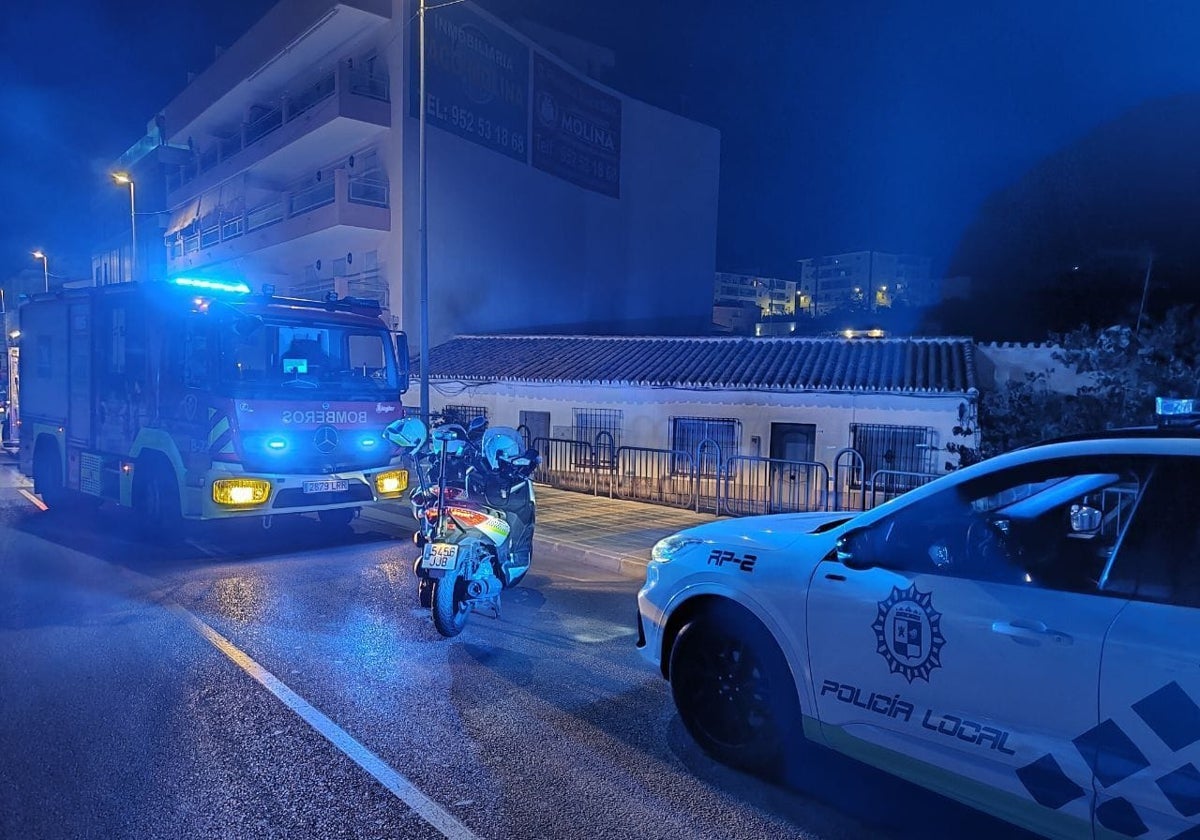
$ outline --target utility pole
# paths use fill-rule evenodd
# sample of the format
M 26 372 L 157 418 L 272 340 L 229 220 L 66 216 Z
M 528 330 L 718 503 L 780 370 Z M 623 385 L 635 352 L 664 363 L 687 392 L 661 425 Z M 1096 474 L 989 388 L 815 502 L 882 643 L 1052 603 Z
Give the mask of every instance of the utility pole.
M 427 428 L 429 424 L 429 324 L 427 230 L 426 157 L 426 111 L 427 107 L 426 84 L 426 0 L 418 0 L 419 95 L 419 251 L 420 273 L 420 399 L 421 419 Z
M 1135 331 L 1135 339 L 1139 336 L 1145 308 L 1154 259 L 1154 253 L 1151 249 L 1148 253 L 1143 285 L 1143 289 Z

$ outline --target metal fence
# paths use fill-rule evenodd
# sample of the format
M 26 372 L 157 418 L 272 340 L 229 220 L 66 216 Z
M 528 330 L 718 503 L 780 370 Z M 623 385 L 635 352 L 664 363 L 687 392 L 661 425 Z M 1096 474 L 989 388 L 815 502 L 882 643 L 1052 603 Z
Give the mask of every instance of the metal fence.
M 613 449 L 611 438 L 601 433 L 594 444 L 563 438 L 537 437 L 530 444 L 542 458 L 534 480 L 554 487 L 629 500 L 655 503 L 730 516 L 829 510 L 865 510 L 937 477 L 929 473 L 877 470 L 864 483 L 861 456 L 852 449 L 839 452 L 833 477 L 824 463 L 736 455 L 723 459 L 714 440 L 700 441 L 694 454 L 683 450 L 623 446 Z M 843 456 L 848 451 L 854 455 L 853 459 Z

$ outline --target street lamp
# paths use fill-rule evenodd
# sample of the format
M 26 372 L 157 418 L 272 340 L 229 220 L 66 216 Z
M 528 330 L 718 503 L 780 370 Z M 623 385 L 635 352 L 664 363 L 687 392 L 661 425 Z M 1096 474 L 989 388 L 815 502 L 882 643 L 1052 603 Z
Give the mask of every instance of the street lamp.
M 127 184 L 129 188 L 131 229 L 131 242 L 130 281 L 136 280 L 135 268 L 136 264 L 136 218 L 134 181 L 128 173 L 124 172 L 111 173 L 114 182 L 119 185 Z
M 48 263 L 47 256 L 41 250 L 37 250 L 31 253 L 34 258 L 39 259 L 43 262 L 44 274 L 44 291 L 48 292 Z

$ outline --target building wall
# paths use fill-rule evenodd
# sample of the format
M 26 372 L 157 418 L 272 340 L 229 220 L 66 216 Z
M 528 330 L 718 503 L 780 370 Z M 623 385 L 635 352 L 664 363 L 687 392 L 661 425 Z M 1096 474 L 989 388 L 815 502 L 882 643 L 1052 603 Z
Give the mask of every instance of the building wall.
M 492 425 L 518 426 L 521 411 L 550 412 L 550 428 L 573 426 L 575 409 L 619 409 L 622 413 L 620 445 L 663 449 L 670 448 L 671 417 L 737 419 L 741 424 L 741 452 L 721 455 L 770 455 L 771 423 L 816 424 L 814 458 L 832 469 L 837 451 L 851 444 L 850 423 L 932 427 L 937 448 L 955 439 L 952 428 L 959 422 L 959 408 L 967 403 L 966 395 L 919 396 L 888 393 L 770 393 L 758 391 L 693 391 L 624 386 L 498 383 L 465 387 L 468 383 L 434 381 L 430 401 L 435 412 L 447 405 L 485 407 Z M 936 450 L 930 460 L 936 471 L 941 472 L 948 455 Z
M 431 346 L 460 333 L 546 330 L 585 324 L 662 320 L 667 313 L 703 328 L 711 322 L 711 299 L 705 292 L 715 269 L 719 144 L 719 132 L 588 82 L 621 100 L 621 177 L 619 198 L 596 193 L 436 127 L 427 128 L 429 308 Z M 402 222 L 392 228 L 403 232 L 400 244 L 391 242 L 390 259 L 400 256 L 401 272 L 388 268 L 394 295 L 401 294 L 404 327 L 414 334 L 419 312 L 418 123 L 408 104 L 410 84 L 393 87 L 393 126 L 404 126 L 400 140 L 404 169 L 392 174 L 392 183 L 403 182 Z M 389 55 L 393 80 L 410 68 L 406 50 Z M 479 11 L 481 17 L 502 27 L 495 19 Z M 531 42 L 508 30 L 538 53 Z
M 1028 374 L 1040 374 L 1045 376 L 1045 385 L 1048 389 L 1066 394 L 1075 394 L 1080 387 L 1091 384 L 1093 375 L 1077 373 L 1053 356 L 1061 349 L 1057 345 L 1046 343 L 976 343 L 976 360 L 981 388 L 1004 388 L 1007 382 L 1023 382 Z
M 520 161 L 429 122 L 427 133 L 429 328 L 431 346 L 459 333 L 573 329 L 614 332 L 624 323 L 640 323 L 639 331 L 705 331 L 711 322 L 711 281 L 715 268 L 720 139 L 717 130 L 647 105 L 586 79 L 522 35 L 469 3 L 433 7 L 427 20 L 454 15 L 479 22 L 476 32 L 503 34 L 583 85 L 620 101 L 620 182 L 617 196 L 591 190 L 537 168 L 528 154 Z M 294 194 L 320 168 L 326 178 L 347 178 L 347 156 L 363 160 L 372 149 L 381 161 L 389 192 L 386 229 L 343 219 L 330 228 L 313 227 L 306 216 L 289 217 L 178 261 L 190 272 L 216 274 L 231 272 L 295 293 L 298 288 L 343 290 L 333 277 L 359 277 L 359 265 L 371 264 L 369 280 L 386 286 L 388 309 L 419 347 L 421 292 L 418 118 L 413 115 L 416 0 L 283 0 L 168 105 L 165 114 L 171 143 L 195 146 L 198 158 L 213 148 L 215 135 L 249 119 L 255 105 L 270 106 L 318 70 L 366 66 L 373 53 L 388 73 L 390 126 L 344 118 L 324 135 L 317 161 L 302 116 L 258 140 L 258 167 L 206 185 L 201 208 L 213 193 L 249 207 Z M 195 200 L 182 188 L 171 194 L 172 215 Z M 530 92 L 528 108 L 532 127 L 536 105 Z M 305 160 L 304 167 L 286 168 L 292 158 Z M 268 160 L 260 149 L 276 144 Z

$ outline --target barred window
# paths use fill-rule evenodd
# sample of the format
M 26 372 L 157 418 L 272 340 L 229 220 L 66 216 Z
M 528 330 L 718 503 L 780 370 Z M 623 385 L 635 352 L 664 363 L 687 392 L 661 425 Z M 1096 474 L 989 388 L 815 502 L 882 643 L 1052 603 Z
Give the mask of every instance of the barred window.
M 454 405 L 448 404 L 443 406 L 442 417 L 445 423 L 455 423 L 467 427 L 474 418 L 480 417 L 487 419 L 488 415 L 486 407 L 463 405 Z
M 681 417 L 671 419 L 671 449 L 688 453 L 694 460 L 701 476 L 712 477 L 718 475 L 720 463 L 739 453 L 741 425 L 740 420 L 728 418 L 707 418 Z M 684 462 L 673 466 L 673 472 L 687 471 Z M 697 453 L 702 443 L 704 449 Z
M 623 417 L 623 411 L 619 409 L 597 409 L 573 408 L 573 418 L 574 440 L 596 447 L 597 464 L 601 466 L 610 466 L 615 456 L 615 451 L 621 444 L 621 429 Z
M 864 466 L 864 479 L 869 481 L 876 472 L 882 470 L 892 473 L 927 473 L 931 471 L 933 448 L 934 429 L 926 427 L 852 423 L 850 427 L 851 445 L 862 457 Z M 909 489 L 922 482 L 907 476 L 890 476 L 890 483 L 900 489 Z

